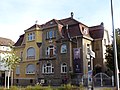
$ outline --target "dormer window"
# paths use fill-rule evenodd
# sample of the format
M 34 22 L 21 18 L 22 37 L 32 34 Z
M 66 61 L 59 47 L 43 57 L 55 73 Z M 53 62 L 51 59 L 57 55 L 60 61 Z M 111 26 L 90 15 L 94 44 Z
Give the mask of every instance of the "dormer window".
M 31 33 L 29 33 L 28 36 L 28 41 L 36 40 L 35 39 L 35 33 L 33 32 Z

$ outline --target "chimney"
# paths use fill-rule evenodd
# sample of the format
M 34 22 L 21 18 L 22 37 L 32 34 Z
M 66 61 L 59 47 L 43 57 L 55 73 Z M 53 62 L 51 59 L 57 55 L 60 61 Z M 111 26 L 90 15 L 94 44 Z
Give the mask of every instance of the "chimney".
M 71 18 L 73 19 L 74 14 L 75 13 L 71 12 Z
M 104 24 L 105 23 L 101 22 L 101 25 L 104 26 Z

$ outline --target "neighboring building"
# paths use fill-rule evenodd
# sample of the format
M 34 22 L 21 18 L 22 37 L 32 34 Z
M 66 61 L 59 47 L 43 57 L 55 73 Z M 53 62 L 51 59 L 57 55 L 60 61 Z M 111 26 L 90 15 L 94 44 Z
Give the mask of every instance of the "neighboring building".
M 2 62 L 2 60 L 6 55 L 10 53 L 11 50 L 10 45 L 14 45 L 14 42 L 12 40 L 5 38 L 0 37 L 0 86 L 4 86 L 5 82 L 4 83 L 5 79 L 5 71 L 8 70 L 6 66 L 5 68 L 5 63 Z
M 95 53 L 95 57 L 93 61 L 95 62 L 93 64 L 95 73 L 101 72 L 105 72 L 106 71 L 106 67 L 105 63 L 106 61 L 105 57 L 106 49 L 106 45 L 109 45 L 110 43 L 109 35 L 107 30 L 104 28 L 104 24 L 102 22 L 100 25 L 89 27 L 90 31 L 90 34 L 93 39 L 92 46 L 92 48 Z
M 78 83 L 80 79 L 81 81 L 82 76 L 88 73 L 90 61 L 89 51 L 92 50 L 96 53 L 95 49 L 96 47 L 96 42 L 100 43 L 101 45 L 99 49 L 102 57 L 100 59 L 97 55 L 97 61 L 93 60 L 94 64 L 95 65 L 100 64 L 102 67 L 103 65 L 104 54 L 103 49 L 105 48 L 102 48 L 104 44 L 102 42 L 107 38 L 106 43 L 107 45 L 108 37 L 106 37 L 108 34 L 101 25 L 96 26 L 92 27 L 89 27 L 82 23 L 75 20 L 71 13 L 71 17 L 59 20 L 54 19 L 47 22 L 45 24 L 39 25 L 36 24 L 30 28 L 26 30 L 25 29 L 25 34 L 21 35 L 17 42 L 15 44 L 15 48 L 17 52 L 16 54 L 20 57 L 21 57 L 21 61 L 20 63 L 14 72 L 14 84 L 17 85 L 33 85 L 39 82 L 45 85 L 59 85 L 63 83 L 67 83 L 70 82 L 75 84 L 77 80 Z M 95 31 L 97 35 L 100 34 L 101 36 L 97 38 L 98 37 L 94 36 L 94 32 L 92 31 Z M 102 27 L 103 32 L 98 29 L 99 26 Z M 106 34 L 102 33 L 105 31 Z

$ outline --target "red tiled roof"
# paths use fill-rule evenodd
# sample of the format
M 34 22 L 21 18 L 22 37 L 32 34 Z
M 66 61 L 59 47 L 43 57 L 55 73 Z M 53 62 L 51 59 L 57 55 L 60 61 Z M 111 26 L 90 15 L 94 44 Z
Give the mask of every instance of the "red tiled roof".
M 99 39 L 103 38 L 104 33 L 104 29 L 103 25 L 96 25 L 98 26 L 89 27 L 90 32 L 90 36 L 94 39 Z
M 0 45 L 2 46 L 6 46 L 13 45 L 15 43 L 13 41 L 7 38 L 0 37 Z
M 20 36 L 18 40 L 14 45 L 15 46 L 21 46 L 24 38 L 24 34 Z

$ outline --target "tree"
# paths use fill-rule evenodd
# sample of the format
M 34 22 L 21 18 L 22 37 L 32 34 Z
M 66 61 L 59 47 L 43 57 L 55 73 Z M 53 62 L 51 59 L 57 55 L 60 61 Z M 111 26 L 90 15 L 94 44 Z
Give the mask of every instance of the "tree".
M 118 29 L 120 28 L 116 29 L 116 37 L 117 49 L 118 62 L 118 67 L 120 71 L 120 29 Z
M 108 68 L 114 72 L 114 58 L 113 45 L 107 45 L 106 48 L 106 53 L 105 57 L 107 61 L 106 64 Z
M 10 80 L 9 80 L 11 73 L 16 66 L 20 61 L 20 58 L 15 55 L 15 52 L 13 47 L 11 46 L 10 45 L 11 51 L 9 52 L 4 53 L 5 55 L 6 56 L 2 59 L 2 63 L 3 62 L 5 67 L 7 68 L 8 74 L 8 83 L 7 87 L 9 90 L 9 84 Z M 6 77 L 5 76 L 5 78 L 6 78 Z M 13 78 L 12 77 L 12 79 L 13 79 Z
M 106 53 L 105 57 L 107 61 L 106 65 L 107 65 L 109 69 L 110 69 L 114 72 L 115 71 L 114 68 L 115 70 L 114 65 L 114 57 L 113 44 L 109 45 L 107 45 L 106 48 Z M 118 57 L 117 56 L 118 62 L 118 67 L 120 70 L 120 29 L 116 29 L 116 39 L 117 51 L 117 55 Z

